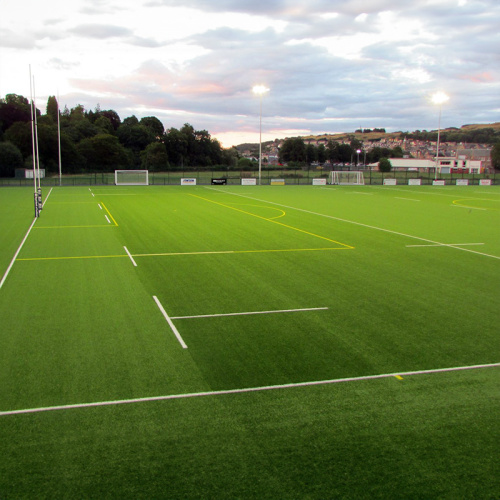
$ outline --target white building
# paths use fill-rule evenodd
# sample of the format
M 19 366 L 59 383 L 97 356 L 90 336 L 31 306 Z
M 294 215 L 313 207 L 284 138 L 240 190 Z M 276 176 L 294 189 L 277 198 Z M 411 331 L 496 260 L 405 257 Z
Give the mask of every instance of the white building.
M 439 157 L 437 166 L 438 172 L 443 174 L 458 173 L 478 174 L 484 171 L 481 160 L 468 160 L 461 156 L 458 157 Z M 436 164 L 435 160 L 431 160 L 408 158 L 390 158 L 389 160 L 392 166 L 392 170 L 397 171 L 402 171 L 406 170 L 411 171 L 419 171 L 426 172 L 435 168 Z

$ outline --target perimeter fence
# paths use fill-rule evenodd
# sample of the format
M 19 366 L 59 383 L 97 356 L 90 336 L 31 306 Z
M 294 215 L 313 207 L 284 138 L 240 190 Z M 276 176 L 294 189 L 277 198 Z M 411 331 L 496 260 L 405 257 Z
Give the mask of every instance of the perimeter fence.
M 258 171 L 242 171 L 215 169 L 213 170 L 191 168 L 176 171 L 158 172 L 149 171 L 149 185 L 181 185 L 181 179 L 196 179 L 196 185 L 210 185 L 214 179 L 225 179 L 224 183 L 230 185 L 240 185 L 243 179 L 258 178 Z M 260 179 L 261 185 L 270 185 L 272 180 L 279 179 L 283 180 L 285 185 L 312 185 L 313 179 L 324 178 L 329 182 L 331 169 L 321 168 L 306 168 L 302 169 L 274 168 L 267 167 L 262 169 Z M 41 186 L 99 186 L 114 185 L 115 180 L 114 172 L 95 172 L 70 175 L 50 176 L 41 179 Z M 419 179 L 422 185 L 431 185 L 436 178 L 435 172 L 395 171 L 385 173 L 367 169 L 363 171 L 365 185 L 383 185 L 385 179 L 396 179 L 397 185 L 408 185 L 410 180 Z M 438 175 L 437 178 L 445 181 L 445 185 L 455 185 L 459 179 L 467 179 L 469 185 L 478 185 L 482 179 L 490 179 L 492 185 L 500 185 L 500 171 L 493 171 L 488 173 L 478 174 L 459 173 Z M 33 186 L 33 179 L 23 178 L 0 178 L 0 186 Z

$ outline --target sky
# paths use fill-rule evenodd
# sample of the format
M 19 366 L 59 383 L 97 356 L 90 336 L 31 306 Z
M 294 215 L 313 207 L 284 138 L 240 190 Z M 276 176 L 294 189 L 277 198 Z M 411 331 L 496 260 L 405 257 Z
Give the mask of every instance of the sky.
M 44 113 L 48 96 L 57 95 L 61 107 L 83 105 L 87 110 L 114 109 L 121 118 L 157 116 L 167 129 L 189 123 L 197 130 L 206 130 L 225 147 L 259 140 L 261 129 L 263 141 L 280 138 L 352 131 L 359 128 L 385 128 L 388 132 L 424 130 L 500 121 L 500 0 L 47 0 L 0 0 L 0 98 L 11 93 L 30 96 L 30 67 L 33 78 L 37 107 Z M 440 106 L 432 103 L 431 95 L 439 90 L 449 95 L 449 101 Z M 263 85 L 270 90 L 260 97 L 251 92 L 254 85 Z

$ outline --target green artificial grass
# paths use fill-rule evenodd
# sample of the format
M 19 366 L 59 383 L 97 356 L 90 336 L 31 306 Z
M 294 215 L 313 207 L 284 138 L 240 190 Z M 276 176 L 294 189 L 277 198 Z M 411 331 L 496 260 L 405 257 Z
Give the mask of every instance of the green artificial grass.
M 239 187 L 112 187 L 54 188 L 0 290 L 0 440 L 4 452 L 0 467 L 0 498 L 110 497 L 149 498 L 494 498 L 500 495 L 498 476 L 498 367 L 407 376 L 406 372 L 499 363 L 497 292 L 500 275 L 500 191 L 495 187 Z M 2 275 L 31 224 L 29 190 L 9 187 L 0 191 L 0 225 L 9 238 L 0 247 Z M 182 398 L 11 415 L 13 410 L 168 396 Z M 223 391 L 364 377 L 381 374 L 404 374 L 397 377 L 221 395 Z M 157 297 L 187 346 L 184 350 L 152 297 Z M 186 399 L 182 395 L 208 393 Z

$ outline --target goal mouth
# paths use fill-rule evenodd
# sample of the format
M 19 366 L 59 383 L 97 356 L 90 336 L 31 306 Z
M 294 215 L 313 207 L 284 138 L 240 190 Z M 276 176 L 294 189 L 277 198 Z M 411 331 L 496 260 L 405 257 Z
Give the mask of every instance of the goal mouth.
M 149 170 L 115 170 L 115 185 L 120 186 L 145 185 L 149 185 Z
M 363 171 L 332 171 L 330 179 L 331 179 L 331 184 L 336 185 L 365 185 Z

